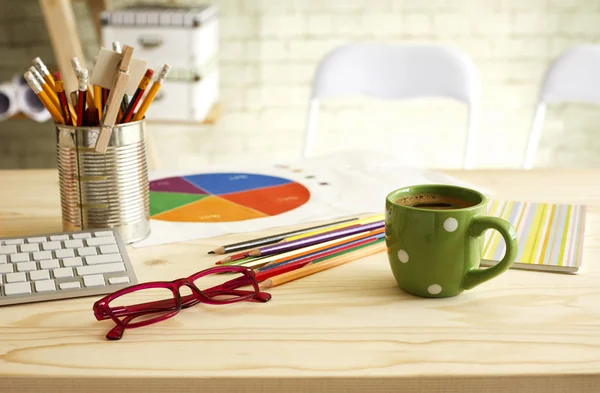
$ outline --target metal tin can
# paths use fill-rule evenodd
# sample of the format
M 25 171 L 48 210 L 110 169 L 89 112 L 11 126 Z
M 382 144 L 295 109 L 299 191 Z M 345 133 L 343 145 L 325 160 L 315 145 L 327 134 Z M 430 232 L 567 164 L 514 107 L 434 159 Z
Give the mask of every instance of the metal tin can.
M 118 228 L 125 242 L 130 243 L 146 238 L 150 232 L 149 199 L 149 187 L 146 148 L 146 133 L 144 120 L 116 125 L 113 129 L 108 149 L 104 154 L 95 152 L 94 149 L 101 127 L 79 127 L 56 124 L 57 156 L 62 210 L 63 230 L 70 231 L 89 229 Z

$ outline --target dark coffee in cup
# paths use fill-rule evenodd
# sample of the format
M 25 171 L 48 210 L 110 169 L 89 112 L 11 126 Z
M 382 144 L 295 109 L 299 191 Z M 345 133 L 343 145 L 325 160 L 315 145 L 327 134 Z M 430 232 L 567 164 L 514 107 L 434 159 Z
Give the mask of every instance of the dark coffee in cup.
M 398 198 L 393 202 L 399 205 L 417 208 L 443 210 L 460 209 L 470 207 L 476 205 L 477 203 L 442 195 L 430 193 L 420 194 L 406 196 Z

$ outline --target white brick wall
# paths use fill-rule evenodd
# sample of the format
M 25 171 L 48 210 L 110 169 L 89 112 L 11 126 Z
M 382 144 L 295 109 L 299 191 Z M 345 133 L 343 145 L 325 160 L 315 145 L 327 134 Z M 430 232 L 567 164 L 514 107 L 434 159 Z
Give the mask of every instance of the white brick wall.
M 592 0 L 421 0 L 279 0 L 221 0 L 222 18 L 228 21 L 221 26 L 224 115 L 208 135 L 192 126 L 181 134 L 203 142 L 184 146 L 202 162 L 231 163 L 298 155 L 301 149 L 313 72 L 321 57 L 338 45 L 352 42 L 437 43 L 452 45 L 469 55 L 479 69 L 483 83 L 478 150 L 478 167 L 516 167 L 520 164 L 541 78 L 552 57 L 574 44 L 596 42 L 600 39 L 600 3 Z M 461 105 L 443 100 L 424 100 L 413 102 L 382 102 L 371 99 L 350 99 L 324 103 L 320 114 L 317 154 L 355 147 L 369 147 L 395 152 L 409 160 L 431 167 L 460 167 L 463 152 L 466 112 Z M 551 107 L 544 133 L 537 165 L 588 166 L 600 165 L 598 150 L 600 135 L 592 129 L 600 121 L 600 108 L 572 104 Z M 244 141 L 227 147 L 227 154 L 206 149 L 206 144 L 220 143 L 221 138 Z M 170 163 L 167 152 L 165 164 L 181 165 L 182 159 Z M 174 135 L 165 127 L 163 135 Z M 195 165 L 191 158 L 186 164 Z
M 478 167 L 517 167 L 521 162 L 541 77 L 551 59 L 562 51 L 576 44 L 600 42 L 600 0 L 221 0 L 220 60 L 222 116 L 214 127 L 151 125 L 160 142 L 165 165 L 192 168 L 211 163 L 236 163 L 296 156 L 300 153 L 305 125 L 312 75 L 319 60 L 335 46 L 351 42 L 436 43 L 452 45 L 470 56 L 480 71 L 483 86 L 478 147 Z M 369 147 L 394 152 L 408 160 L 432 167 L 458 167 L 463 153 L 466 112 L 458 103 L 435 99 L 410 102 L 382 102 L 371 99 L 349 99 L 324 103 L 320 116 L 317 154 L 355 147 Z M 562 104 L 550 106 L 537 165 L 600 166 L 600 133 L 596 131 L 600 120 L 600 108 L 593 105 Z M 26 26 L 40 22 L 40 16 L 30 17 L 37 9 L 37 0 L 1 0 L 0 15 L 0 73 L 5 76 L 20 71 L 20 66 L 39 53 L 52 57 L 48 39 L 36 40 L 36 34 L 21 31 Z M 5 153 L 21 145 L 7 140 L 6 124 L 0 124 L 1 165 L 9 165 Z M 97 42 L 91 29 L 80 27 L 88 55 L 97 51 Z M 79 21 L 88 18 L 84 3 L 75 2 Z M 114 7 L 131 4 L 135 0 L 111 0 Z M 40 162 L 42 145 L 35 146 L 36 162 Z M 54 155 L 50 131 L 47 155 Z M 21 166 L 24 161 L 23 154 L 16 156 Z M 181 0 L 188 3 L 199 3 L 203 0 Z

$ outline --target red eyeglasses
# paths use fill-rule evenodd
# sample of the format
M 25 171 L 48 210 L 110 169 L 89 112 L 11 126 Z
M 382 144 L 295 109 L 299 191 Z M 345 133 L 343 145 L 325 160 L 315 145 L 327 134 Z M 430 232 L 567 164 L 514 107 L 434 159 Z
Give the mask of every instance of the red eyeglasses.
M 163 321 L 174 316 L 182 309 L 188 308 L 200 303 L 215 305 L 228 304 L 241 301 L 266 302 L 271 299 L 271 294 L 260 291 L 258 285 L 254 271 L 250 268 L 242 266 L 218 266 L 198 272 L 188 277 L 168 282 L 150 282 L 131 286 L 108 295 L 94 303 L 93 310 L 97 320 L 111 319 L 117 324 L 105 337 L 111 340 L 118 340 L 122 338 L 125 329 L 137 328 Z M 233 280 L 214 286 L 214 282 L 221 279 L 223 273 L 227 273 L 230 278 L 233 274 Z M 180 290 L 186 287 L 190 289 L 191 294 L 182 296 Z M 242 290 L 236 289 L 243 286 L 250 286 L 253 290 Z

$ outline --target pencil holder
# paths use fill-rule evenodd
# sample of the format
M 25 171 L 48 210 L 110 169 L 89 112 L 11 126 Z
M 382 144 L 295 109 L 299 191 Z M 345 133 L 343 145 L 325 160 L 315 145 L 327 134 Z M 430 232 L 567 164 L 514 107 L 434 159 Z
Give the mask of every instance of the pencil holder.
M 94 148 L 100 131 L 99 127 L 79 127 L 56 124 L 57 156 L 62 210 L 63 230 L 68 231 L 107 228 L 118 228 L 125 242 L 130 243 L 143 239 L 150 234 L 149 201 L 149 188 L 146 149 L 146 133 L 144 120 L 117 125 L 113 129 L 108 149 L 104 154 L 95 152 Z

